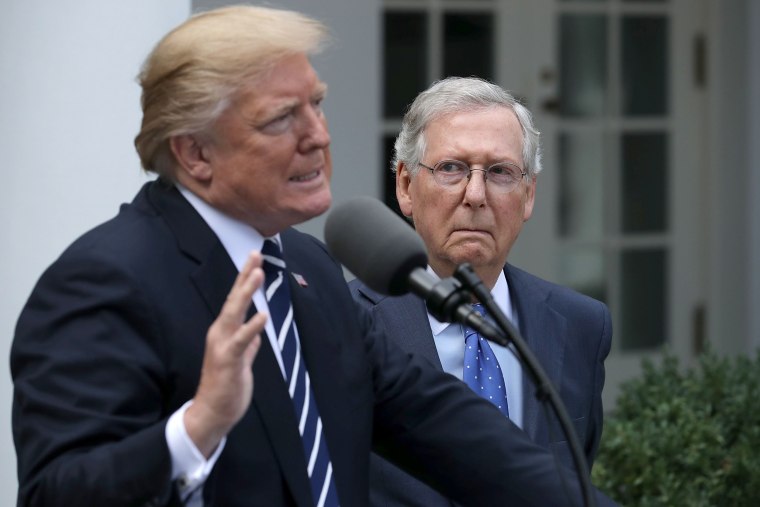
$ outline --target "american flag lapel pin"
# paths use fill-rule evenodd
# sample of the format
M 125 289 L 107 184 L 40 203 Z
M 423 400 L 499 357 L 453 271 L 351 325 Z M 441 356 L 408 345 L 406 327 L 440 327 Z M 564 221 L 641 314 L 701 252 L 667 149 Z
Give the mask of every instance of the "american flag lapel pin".
M 308 284 L 305 278 L 301 275 L 293 272 L 291 273 L 295 280 L 300 286 L 304 288 L 308 287 Z

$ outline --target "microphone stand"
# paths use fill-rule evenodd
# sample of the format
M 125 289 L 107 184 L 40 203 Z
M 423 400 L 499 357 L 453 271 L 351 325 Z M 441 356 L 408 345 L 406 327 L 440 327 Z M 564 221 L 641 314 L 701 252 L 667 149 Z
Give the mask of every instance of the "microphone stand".
M 589 474 L 576 433 L 573 429 L 569 417 L 559 396 L 540 365 L 513 324 L 506 317 L 496 304 L 489 291 L 468 263 L 463 263 L 454 271 L 454 278 L 459 281 L 464 289 L 472 292 L 494 318 L 501 329 L 509 337 L 508 341 L 500 332 L 495 342 L 505 346 L 511 341 L 523 363 L 527 368 L 536 386 L 536 396 L 539 401 L 548 400 L 553 408 L 569 444 L 573 460 L 577 470 L 585 505 L 589 507 L 594 507 L 595 503 Z M 493 329 L 485 329 L 483 334 L 488 340 L 493 339 L 488 335 L 493 333 Z M 468 325 L 480 332 L 478 324 L 472 325 L 468 323 L 473 319 L 467 318 Z M 476 311 L 469 312 L 465 312 L 480 315 Z
M 412 292 L 419 295 L 424 299 L 429 313 L 441 322 L 456 321 L 475 329 L 484 337 L 506 348 L 510 343 L 504 333 L 471 307 L 472 296 L 471 291 L 456 279 L 452 277 L 440 279 L 433 279 L 425 270 L 420 268 L 411 272 L 408 281 Z

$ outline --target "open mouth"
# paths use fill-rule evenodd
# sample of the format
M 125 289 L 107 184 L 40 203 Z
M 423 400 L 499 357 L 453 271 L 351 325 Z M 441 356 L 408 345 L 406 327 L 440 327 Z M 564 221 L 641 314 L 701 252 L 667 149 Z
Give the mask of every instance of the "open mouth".
M 307 182 L 318 178 L 321 172 L 320 170 L 317 170 L 303 175 L 291 177 L 289 181 L 300 182 Z

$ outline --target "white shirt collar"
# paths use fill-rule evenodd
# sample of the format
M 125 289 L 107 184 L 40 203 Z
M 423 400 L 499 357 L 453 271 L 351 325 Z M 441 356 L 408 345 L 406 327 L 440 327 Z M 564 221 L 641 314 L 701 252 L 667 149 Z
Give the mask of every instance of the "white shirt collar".
M 225 214 L 213 207 L 182 185 L 176 184 L 177 188 L 204 220 L 217 236 L 238 270 L 241 270 L 251 251 L 261 251 L 265 238 L 254 228 L 247 224 Z M 281 245 L 279 233 L 272 238 Z
M 508 284 L 503 270 L 501 270 L 491 293 L 497 305 L 509 320 L 514 323 L 513 313 Z M 434 336 L 438 335 L 451 325 L 459 325 L 440 321 L 428 313 L 431 330 Z M 437 279 L 441 279 L 435 273 L 429 265 L 427 271 L 433 275 Z

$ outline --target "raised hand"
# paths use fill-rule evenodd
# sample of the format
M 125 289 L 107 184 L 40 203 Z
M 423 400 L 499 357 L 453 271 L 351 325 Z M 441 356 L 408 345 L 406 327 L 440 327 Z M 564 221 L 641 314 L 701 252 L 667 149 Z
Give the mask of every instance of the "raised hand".
M 185 413 L 184 422 L 187 433 L 204 456 L 209 457 L 222 439 L 242 417 L 250 404 L 253 392 L 252 364 L 261 344 L 260 335 L 267 318 L 267 313 L 256 313 L 248 321 L 244 320 L 252 301 L 252 294 L 263 284 L 262 257 L 258 252 L 253 252 L 238 275 L 218 317 L 208 330 L 203 365 L 198 389 L 192 403 Z

